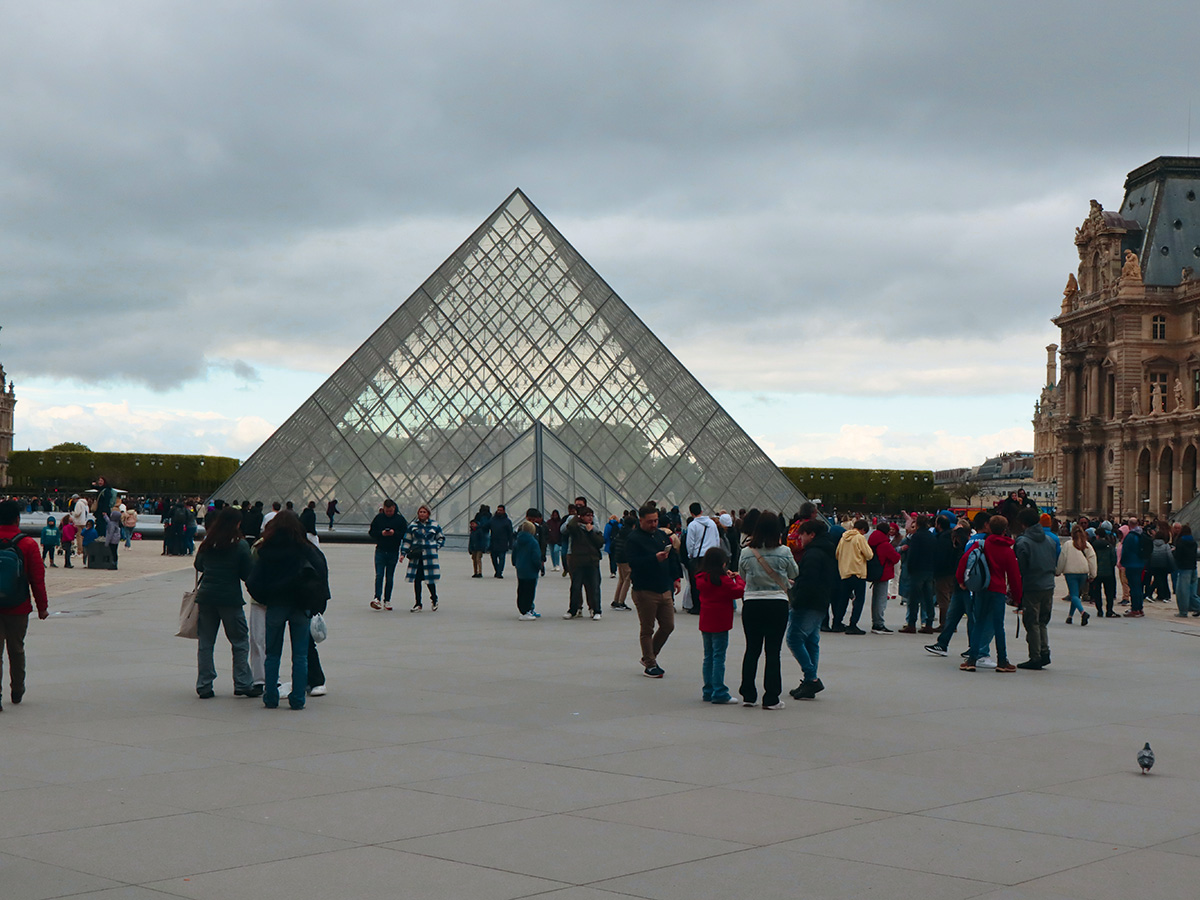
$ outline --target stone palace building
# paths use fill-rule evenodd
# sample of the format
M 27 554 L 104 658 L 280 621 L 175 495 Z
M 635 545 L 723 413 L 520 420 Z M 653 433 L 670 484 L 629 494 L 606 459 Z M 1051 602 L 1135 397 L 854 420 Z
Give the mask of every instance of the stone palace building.
M 13 445 L 14 428 L 13 419 L 16 400 L 13 386 L 7 379 L 2 365 L 0 365 L 0 489 L 4 488 L 9 482 L 8 470 L 9 460 Z
M 1035 408 L 1034 480 L 1057 482 L 1058 515 L 1129 514 L 1170 516 L 1193 498 L 1197 489 L 1197 452 L 1200 447 L 1200 283 L 1193 268 L 1200 269 L 1200 157 L 1160 157 L 1129 173 L 1120 209 L 1107 212 L 1096 200 L 1074 238 L 1080 261 L 1077 273 L 1069 275 L 1056 325 L 1061 329 L 1060 344 L 1048 346 L 1047 383 Z M 1056 381 L 1055 352 L 1062 371 Z

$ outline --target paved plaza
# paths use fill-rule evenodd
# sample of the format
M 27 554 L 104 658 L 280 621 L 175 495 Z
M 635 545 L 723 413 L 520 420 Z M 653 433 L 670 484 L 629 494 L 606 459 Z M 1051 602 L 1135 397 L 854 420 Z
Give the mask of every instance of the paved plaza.
M 150 541 L 123 558 L 121 573 L 52 572 L 51 610 L 87 613 L 30 622 L 28 697 L 0 715 L 0 899 L 72 897 L 92 900 L 374 898 L 595 900 L 729 898 L 1195 899 L 1200 881 L 1200 719 L 1196 687 L 1200 619 L 1177 620 L 1155 603 L 1145 620 L 1096 620 L 1086 628 L 1064 626 L 1065 606 L 1056 603 L 1050 670 L 1012 674 L 958 672 L 959 636 L 945 660 L 924 653 L 925 636 L 822 636 L 821 698 L 776 711 L 701 703 L 697 620 L 683 615 L 660 660 L 668 674 L 661 682 L 641 677 L 634 613 L 607 612 L 608 580 L 603 621 L 565 620 L 566 581 L 553 572 L 538 587 L 539 622 L 517 621 L 514 578 L 471 580 L 467 554 L 444 554 L 440 611 L 411 614 L 408 584 L 398 584 L 395 613 L 370 611 L 372 549 L 362 545 L 327 546 L 334 590 L 322 652 L 330 692 L 296 713 L 233 697 L 227 646 L 219 637 L 217 699 L 195 697 L 195 643 L 174 638 L 180 593 L 192 584 L 187 560 L 163 560 Z M 1159 757 L 1151 776 L 1139 775 L 1134 757 L 1147 740 Z M 739 664 L 743 640 L 737 623 L 730 642 L 731 671 Z M 799 682 L 798 666 L 784 658 L 785 686 Z M 902 610 L 892 605 L 888 624 L 901 625 Z

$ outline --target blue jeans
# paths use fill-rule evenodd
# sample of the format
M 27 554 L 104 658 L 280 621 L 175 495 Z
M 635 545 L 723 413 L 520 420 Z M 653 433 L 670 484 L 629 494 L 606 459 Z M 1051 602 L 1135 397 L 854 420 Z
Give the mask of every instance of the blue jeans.
M 280 699 L 278 685 L 285 626 L 289 629 L 292 654 L 292 674 L 291 691 L 288 696 L 291 709 L 302 709 L 305 704 L 308 675 L 308 650 L 310 639 L 310 617 L 307 611 L 290 606 L 268 606 L 266 612 L 266 643 L 264 663 L 265 680 L 263 698 L 264 704 L 271 708 L 277 707 Z
M 1066 584 L 1069 592 L 1070 606 L 1070 611 L 1069 615 L 1073 616 L 1076 611 L 1082 613 L 1084 612 L 1081 600 L 1081 593 L 1087 581 L 1087 575 L 1083 573 L 1065 575 Z
M 1144 593 L 1143 579 L 1144 567 L 1126 566 L 1125 570 L 1130 589 L 1131 611 L 1143 611 Z
M 729 631 L 723 632 L 701 632 L 704 654 L 702 674 L 704 681 L 702 692 L 702 699 L 707 702 L 724 703 L 731 697 L 730 692 L 724 681 L 726 655 L 729 639 Z
M 910 577 L 908 600 L 906 611 L 906 624 L 915 627 L 919 611 L 922 625 L 931 625 L 933 620 L 934 600 L 934 579 L 932 575 L 918 574 L 914 573 Z
M 223 625 L 225 634 L 232 648 L 234 688 L 244 691 L 249 690 L 253 684 L 249 660 L 249 632 L 243 606 L 223 606 L 201 603 L 196 605 L 198 610 L 198 638 L 197 653 L 198 667 L 196 689 L 199 694 L 212 689 L 217 674 L 214 661 L 214 651 L 218 628 Z
M 1176 599 L 1179 614 L 1183 615 L 1195 610 L 1200 610 L 1200 604 L 1195 601 L 1195 591 L 1197 579 L 1197 572 L 1194 568 L 1189 570 L 1179 570 L 1177 574 Z
M 127 549 L 131 547 L 132 529 L 122 526 L 121 529 L 121 538 L 125 543 Z
M 548 547 L 550 554 L 552 565 L 555 568 L 559 568 L 561 564 L 561 545 L 552 542 Z
M 789 614 L 789 621 L 785 638 L 788 648 L 801 667 L 804 681 L 813 681 L 817 679 L 819 656 L 820 626 L 824 614 L 815 610 L 791 608 Z
M 971 639 L 974 626 L 974 606 L 971 594 L 963 588 L 956 586 L 951 596 L 951 600 L 946 615 L 946 621 L 936 643 L 943 649 L 947 651 L 949 642 L 954 634 L 959 623 L 965 614 L 968 644 L 968 649 L 971 649 Z
M 979 591 L 974 596 L 974 629 L 971 635 L 970 659 L 977 659 L 988 655 L 989 647 L 994 637 L 996 645 L 996 658 L 998 662 L 1007 661 L 1006 638 L 1004 630 L 1004 622 L 1006 598 L 1004 594 L 991 591 Z
M 376 600 L 382 599 L 390 603 L 393 590 L 395 568 L 399 558 L 399 550 L 387 550 L 376 547 L 374 558 L 375 573 L 374 596 Z

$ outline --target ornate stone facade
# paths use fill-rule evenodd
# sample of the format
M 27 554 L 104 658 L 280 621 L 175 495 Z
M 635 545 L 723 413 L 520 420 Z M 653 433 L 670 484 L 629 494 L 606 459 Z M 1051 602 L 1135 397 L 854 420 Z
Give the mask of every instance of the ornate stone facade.
M 9 484 L 8 471 L 9 457 L 13 447 L 15 394 L 13 386 L 7 379 L 2 365 L 0 365 L 0 490 Z
M 1096 200 L 1074 238 L 1081 263 L 1065 288 L 1060 315 L 1052 320 L 1062 330 L 1059 351 L 1061 379 L 1054 383 L 1053 344 L 1046 383 L 1035 409 L 1035 478 L 1053 477 L 1057 482 L 1060 514 L 1171 514 L 1190 500 L 1197 492 L 1197 456 L 1200 440 L 1200 282 L 1193 279 L 1193 266 L 1200 264 L 1200 158 L 1161 157 L 1129 173 L 1120 212 L 1107 212 Z

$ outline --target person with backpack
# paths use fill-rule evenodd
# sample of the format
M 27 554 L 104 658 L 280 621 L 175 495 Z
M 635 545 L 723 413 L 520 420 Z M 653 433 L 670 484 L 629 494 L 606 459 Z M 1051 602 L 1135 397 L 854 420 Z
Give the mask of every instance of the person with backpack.
M 47 520 L 46 526 L 42 529 L 40 537 L 43 563 L 48 562 L 50 567 L 57 567 L 54 561 L 54 557 L 60 542 L 60 532 L 55 519 L 52 515 Z
M 988 650 L 994 637 L 996 645 L 995 670 L 1001 673 L 1015 673 L 1017 668 L 1008 660 L 1004 627 L 1006 596 L 1019 605 L 1023 596 L 1021 574 L 1012 538 L 1007 535 L 1008 521 L 1002 516 L 993 516 L 987 521 L 988 533 L 981 546 L 977 541 L 960 559 L 955 575 L 959 584 L 972 589 L 973 609 L 973 629 L 970 634 L 971 647 L 960 669 L 964 671 L 976 671 L 978 662 L 988 657 Z M 973 576 L 986 578 L 986 584 L 980 586 Z
M 15 499 L 0 501 L 0 669 L 7 651 L 11 702 L 21 703 L 26 687 L 26 659 L 24 643 L 28 628 L 28 619 L 36 604 L 39 620 L 49 616 L 44 564 L 36 541 L 20 533 L 20 505 Z
M 1117 553 L 1111 524 L 1105 520 L 1095 531 L 1091 541 L 1096 560 L 1096 576 L 1092 581 L 1090 589 L 1090 598 L 1096 607 L 1098 617 L 1116 618 L 1120 615 L 1114 611 L 1116 584 Z M 1103 606 L 1106 599 L 1107 609 Z
M 868 524 L 865 519 L 859 519 L 844 531 L 836 547 L 836 557 L 838 562 L 841 585 L 831 609 L 831 632 L 845 632 L 849 635 L 863 635 L 867 633 L 857 625 L 864 605 L 868 563 L 875 557 L 866 535 Z M 849 626 L 842 622 L 848 605 L 852 601 Z

